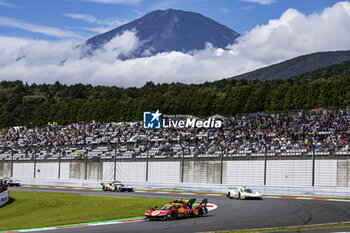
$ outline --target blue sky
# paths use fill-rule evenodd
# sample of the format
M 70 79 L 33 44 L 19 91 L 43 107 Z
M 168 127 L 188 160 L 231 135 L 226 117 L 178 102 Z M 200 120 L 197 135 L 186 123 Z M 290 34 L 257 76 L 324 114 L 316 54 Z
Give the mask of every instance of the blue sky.
M 154 10 L 171 8 L 184 10 L 198 12 L 221 23 L 242 34 L 252 29 L 257 25 L 266 24 L 268 20 L 278 18 L 289 8 L 293 8 L 307 15 L 322 12 L 324 8 L 332 6 L 335 2 L 331 0 L 222 0 L 215 1 L 211 0 L 94 0 L 0 0 L 0 35 L 38 39 L 53 40 L 72 39 L 83 40 L 107 30 L 111 29 L 138 18 L 145 14 Z
M 94 85 L 141 86 L 150 81 L 157 83 L 181 82 L 186 83 L 201 83 L 230 77 L 306 54 L 324 51 L 350 50 L 350 1 L 318 0 L 170 0 L 0 0 L 0 80 L 19 80 L 30 83 L 53 83 L 57 81 L 68 84 L 85 83 Z M 125 60 L 115 59 L 121 54 L 131 53 L 142 45 L 135 31 L 127 31 L 117 36 L 90 57 L 81 57 L 82 51 L 76 47 L 87 39 L 136 19 L 154 10 L 170 8 L 198 12 L 242 34 L 235 43 L 224 48 L 215 48 L 209 44 L 205 49 L 188 54 L 172 51 L 147 57 Z

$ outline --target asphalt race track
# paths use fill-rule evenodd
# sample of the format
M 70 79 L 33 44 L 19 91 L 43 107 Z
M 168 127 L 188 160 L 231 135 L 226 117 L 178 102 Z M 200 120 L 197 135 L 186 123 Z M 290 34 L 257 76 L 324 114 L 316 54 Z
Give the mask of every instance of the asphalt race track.
M 104 196 L 118 196 L 139 197 L 162 198 L 178 199 L 179 198 L 196 198 L 200 200 L 204 198 L 208 198 L 209 202 L 217 205 L 219 207 L 203 217 L 181 219 L 174 221 L 147 221 L 131 223 L 115 224 L 98 226 L 73 228 L 45 231 L 46 232 L 63 232 L 82 233 L 103 232 L 107 233 L 118 232 L 184 232 L 200 232 L 230 230 L 292 226 L 350 221 L 350 202 L 315 200 L 285 199 L 269 198 L 262 200 L 235 200 L 220 196 L 192 195 L 165 194 L 133 192 L 135 193 L 125 193 L 103 192 L 99 190 L 76 190 L 40 188 L 19 187 L 12 190 L 41 191 L 52 192 L 79 193 L 83 195 Z

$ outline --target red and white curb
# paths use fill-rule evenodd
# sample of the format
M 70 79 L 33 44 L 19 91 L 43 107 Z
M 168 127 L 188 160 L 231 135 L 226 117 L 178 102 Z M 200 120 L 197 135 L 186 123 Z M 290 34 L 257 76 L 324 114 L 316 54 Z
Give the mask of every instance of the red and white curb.
M 138 218 L 140 219 L 133 219 L 119 220 L 115 220 L 100 222 L 87 223 L 77 224 L 67 225 L 59 226 L 47 227 L 28 229 L 17 230 L 7 231 L 0 231 L 0 233 L 4 233 L 23 232 L 32 232 L 43 231 L 52 230 L 65 229 L 78 228 L 85 227 L 98 226 L 105 225 L 118 224 L 127 223 L 140 222 L 147 221 L 143 218 Z
M 269 198 L 286 199 L 292 199 L 303 200 L 307 200 L 324 201 L 331 201 L 346 202 L 350 202 L 350 200 L 342 199 L 323 198 L 319 197 L 301 197 L 285 196 L 267 196 L 265 197 L 264 195 L 264 198 Z

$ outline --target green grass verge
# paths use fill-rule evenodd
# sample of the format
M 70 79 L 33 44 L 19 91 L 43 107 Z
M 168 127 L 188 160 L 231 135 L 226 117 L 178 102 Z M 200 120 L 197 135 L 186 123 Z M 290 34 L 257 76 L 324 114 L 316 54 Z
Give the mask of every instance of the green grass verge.
M 135 198 L 118 197 L 84 196 L 77 194 L 54 193 L 21 191 L 10 191 L 10 202 L 0 209 L 0 231 L 9 230 L 43 227 L 90 222 L 128 218 L 142 216 L 149 206 L 162 206 L 167 202 L 172 201 L 169 199 Z
M 33 185 L 25 184 L 21 184 L 21 186 L 26 187 L 39 187 L 48 188 L 52 187 L 59 188 L 70 188 L 75 189 L 73 188 L 86 189 L 98 190 L 102 189 L 102 185 L 100 188 L 88 187 L 71 186 L 64 186 L 48 185 Z

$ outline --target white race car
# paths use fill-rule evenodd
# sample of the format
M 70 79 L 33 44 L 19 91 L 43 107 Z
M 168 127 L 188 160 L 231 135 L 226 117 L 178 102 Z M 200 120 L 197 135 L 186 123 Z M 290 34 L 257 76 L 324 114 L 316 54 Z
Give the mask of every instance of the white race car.
M 122 182 L 116 180 L 110 183 L 101 183 L 102 189 L 104 191 L 124 192 L 126 191 L 129 192 L 133 192 L 133 186 L 127 185 L 122 183 Z
M 229 187 L 227 191 L 227 197 L 233 199 L 231 198 L 240 199 L 253 199 L 262 200 L 263 198 L 262 193 L 258 191 L 254 192 L 250 188 L 246 187 Z
M 18 180 L 13 179 L 9 177 L 3 177 L 5 178 L 0 178 L 0 181 L 1 179 L 3 183 L 8 186 L 20 186 L 20 181 Z

